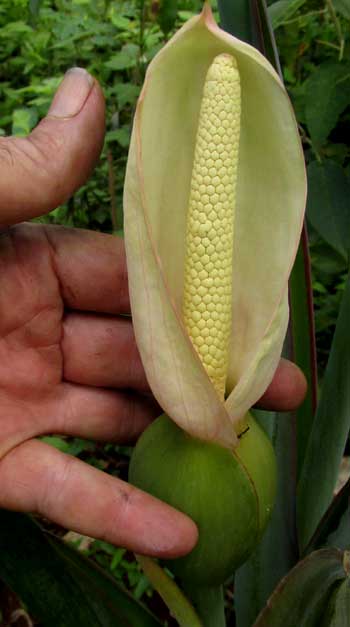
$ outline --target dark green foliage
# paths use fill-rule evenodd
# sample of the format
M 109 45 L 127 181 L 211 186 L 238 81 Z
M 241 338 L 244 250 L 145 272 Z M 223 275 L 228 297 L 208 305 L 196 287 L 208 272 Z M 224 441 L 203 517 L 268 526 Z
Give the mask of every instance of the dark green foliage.
M 338 319 L 331 350 L 324 378 L 322 392 L 309 440 L 299 485 L 299 509 L 298 513 L 301 548 L 305 547 L 315 530 L 320 519 L 324 514 L 331 502 L 335 487 L 341 461 L 348 436 L 350 423 L 350 389 L 349 385 L 350 369 L 350 342 L 349 323 L 350 301 L 350 279 L 348 279 Z
M 254 627 L 317 627 L 329 627 L 333 625 L 339 627 L 347 627 L 349 615 L 348 613 L 346 622 L 330 622 L 330 619 L 336 616 L 345 615 L 345 603 L 349 609 L 349 596 L 350 592 L 347 565 L 348 556 L 334 549 L 323 549 L 312 554 L 298 564 L 279 585 L 269 601 L 269 606 L 265 608 L 256 621 Z
M 125 627 L 157 627 L 159 622 L 121 589 L 108 575 L 86 560 L 83 556 L 55 538 L 45 533 L 28 517 L 21 514 L 0 510 L 0 577 L 19 594 L 43 627 L 99 627 L 111 627 L 117 625 Z
M 326 158 L 321 162 L 313 161 L 309 164 L 308 169 L 309 195 L 307 209 L 309 221 L 322 238 L 342 256 L 346 262 L 350 248 L 350 212 L 349 208 L 350 188 L 350 182 L 344 169 L 335 161 Z

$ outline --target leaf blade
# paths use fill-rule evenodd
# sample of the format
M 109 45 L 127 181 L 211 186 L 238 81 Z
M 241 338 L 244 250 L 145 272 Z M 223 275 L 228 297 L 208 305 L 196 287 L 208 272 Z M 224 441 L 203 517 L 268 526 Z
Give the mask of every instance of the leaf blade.
M 256 627 L 296 627 L 309 627 L 313 625 L 319 625 L 328 606 L 329 598 L 335 584 L 345 578 L 345 573 L 342 560 L 342 553 L 334 549 L 323 549 L 312 554 L 295 566 L 292 570 L 279 584 L 253 626 Z
M 328 64 L 322 64 L 311 76 L 308 80 L 306 85 L 305 104 L 305 112 L 307 125 L 313 142 L 317 148 L 325 142 L 330 132 L 335 126 L 340 115 L 350 102 L 350 63 L 330 63 Z
M 118 586 L 114 582 L 111 578 L 81 555 L 49 534 L 44 533 L 36 523 L 28 517 L 17 513 L 0 510 L 0 576 L 24 601 L 33 615 L 37 618 L 44 627 L 76 627 L 80 625 L 87 627 L 112 627 L 116 624 L 127 627 L 159 627 L 158 621 Z
M 313 227 L 322 237 L 328 243 L 346 260 L 350 246 L 350 216 L 349 207 L 350 185 L 344 169 L 334 161 L 326 160 L 321 163 L 313 161 L 307 166 L 308 186 L 307 217 Z
M 349 430 L 350 416 L 350 391 L 348 383 L 350 376 L 350 335 L 348 331 L 348 322 L 350 314 L 350 278 L 348 278 L 341 305 L 330 355 L 323 382 L 322 394 L 311 432 L 299 483 L 297 500 L 298 508 L 298 524 L 301 547 L 305 547 L 316 529 L 318 523 L 331 502 L 339 468 Z
M 290 293 L 291 328 L 293 343 L 293 350 L 291 357 L 304 373 L 308 384 L 306 397 L 296 413 L 297 433 L 297 471 L 299 476 L 302 466 L 310 433 L 312 428 L 317 401 L 317 372 L 315 336 L 310 261 L 306 225 L 304 224 L 302 237 L 291 275 L 289 287 Z

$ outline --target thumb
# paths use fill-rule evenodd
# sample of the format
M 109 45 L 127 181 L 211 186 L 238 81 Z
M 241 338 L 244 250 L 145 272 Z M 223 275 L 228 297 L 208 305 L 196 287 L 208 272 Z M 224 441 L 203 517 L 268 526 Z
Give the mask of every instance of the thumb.
M 39 124 L 27 138 L 13 137 L 0 137 L 0 226 L 12 224 L 44 214 L 61 204 L 78 188 L 86 181 L 98 159 L 103 144 L 104 134 L 104 100 L 101 88 L 91 75 L 81 68 L 73 68 L 67 72 L 53 100 L 47 116 Z

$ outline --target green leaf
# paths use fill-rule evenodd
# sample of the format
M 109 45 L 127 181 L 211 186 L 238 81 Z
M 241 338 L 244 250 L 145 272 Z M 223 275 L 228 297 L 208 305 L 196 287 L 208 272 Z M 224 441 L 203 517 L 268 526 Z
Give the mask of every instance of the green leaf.
M 350 503 L 349 498 L 350 478 L 333 500 L 330 506 L 320 522 L 315 533 L 311 539 L 305 550 L 305 554 L 313 551 L 326 545 L 331 546 L 335 546 L 340 549 L 346 549 L 350 547 Z
M 324 377 L 322 388 L 322 393 L 310 436 L 298 487 L 298 523 L 301 547 L 305 547 L 313 534 L 321 518 L 330 505 L 348 435 L 350 420 L 350 336 L 349 329 L 350 307 L 350 281 L 348 277 L 337 322 L 330 355 Z
M 312 294 L 311 273 L 306 227 L 304 227 L 297 255 L 291 275 L 290 282 L 290 297 L 291 325 L 293 341 L 293 352 L 290 356 L 303 372 L 307 380 L 308 386 L 306 397 L 296 413 L 297 429 L 297 451 L 298 477 L 302 467 L 308 440 L 313 423 L 317 400 L 317 375 L 316 352 Z
M 306 3 L 306 0 L 279 0 L 268 7 L 268 12 L 273 28 L 276 29 L 284 23 L 285 21 L 290 19 L 299 9 L 302 6 Z
M 131 83 L 119 83 L 115 85 L 114 91 L 117 96 L 119 108 L 123 108 L 126 104 L 130 104 L 134 105 L 139 95 L 140 91 L 140 87 Z
M 321 627 L 350 627 L 350 582 L 348 577 L 341 585 L 337 587 L 330 600 L 324 620 Z
M 181 21 L 184 22 L 188 21 L 191 17 L 193 17 L 196 13 L 192 11 L 183 10 L 182 12 L 181 9 L 178 13 L 178 16 Z
M 120 9 L 115 6 L 112 6 L 111 9 L 110 13 L 110 17 L 111 21 L 115 27 L 119 29 L 119 30 L 126 31 L 131 28 L 130 27 L 130 20 L 119 13 Z
M 313 553 L 304 560 L 298 563 L 288 575 L 279 584 L 255 623 L 253 627 L 315 627 L 321 625 L 324 614 L 327 609 L 329 598 L 336 584 L 345 579 L 346 575 L 343 564 L 343 553 L 334 549 L 324 549 Z M 343 627 L 343 623 L 338 623 L 339 627 Z
M 0 29 L 0 39 L 7 39 L 7 38 L 11 39 L 18 36 L 29 34 L 33 32 L 32 28 L 23 21 L 14 21 L 7 24 Z
M 349 209 L 350 183 L 343 168 L 335 162 L 330 160 L 326 160 L 321 163 L 314 161 L 309 164 L 307 169 L 308 183 L 307 217 L 313 227 L 321 236 L 329 244 L 347 260 L 350 246 L 350 213 Z
M 41 0 L 29 0 L 29 5 L 30 23 L 33 27 L 35 25 L 39 16 L 41 3 Z
M 167 35 L 174 27 L 177 16 L 178 4 L 178 0 L 161 0 L 159 15 L 159 18 L 158 18 L 160 26 L 164 34 Z
M 272 26 L 265 0 L 258 0 L 257 5 L 257 10 L 255 18 L 255 29 L 259 36 L 259 49 L 266 57 L 275 68 L 282 81 L 282 72 L 279 59 L 279 56 Z
M 53 446 L 62 452 L 75 456 L 79 455 L 83 451 L 95 450 L 95 446 L 93 442 L 85 440 L 78 438 L 64 438 L 57 436 L 45 436 L 40 439 L 44 442 Z
M 220 26 L 226 31 L 247 42 L 252 43 L 256 40 L 255 32 L 255 28 L 253 25 L 250 3 L 245 0 L 235 0 L 235 3 L 230 0 L 218 0 L 218 6 L 220 18 Z
M 106 134 L 106 142 L 109 143 L 115 141 L 117 141 L 122 147 L 126 147 L 129 145 L 130 139 L 130 129 L 127 127 L 123 127 L 121 128 L 110 131 L 109 130 Z
M 333 0 L 333 4 L 336 11 L 345 17 L 345 18 L 350 19 L 350 0 Z
M 338 119 L 341 114 L 350 103 L 350 63 L 322 63 L 315 71 L 307 81 L 305 95 L 305 112 L 308 129 L 316 148 L 324 144 L 330 132 L 336 126 Z
M 54 537 L 42 531 L 38 525 L 28 517 L 17 513 L 0 510 L 0 577 L 9 587 L 15 591 L 43 627 L 114 627 L 118 625 L 128 627 L 157 627 L 158 621 L 123 590 L 107 575 L 86 558 Z
M 104 63 L 104 66 L 110 69 L 118 71 L 119 70 L 123 70 L 135 67 L 136 63 L 136 59 L 125 52 L 122 51 L 117 54 L 112 56 L 108 61 Z
M 27 136 L 37 123 L 38 119 L 38 114 L 36 109 L 28 108 L 22 108 L 14 110 L 12 118 L 12 135 L 23 136 Z

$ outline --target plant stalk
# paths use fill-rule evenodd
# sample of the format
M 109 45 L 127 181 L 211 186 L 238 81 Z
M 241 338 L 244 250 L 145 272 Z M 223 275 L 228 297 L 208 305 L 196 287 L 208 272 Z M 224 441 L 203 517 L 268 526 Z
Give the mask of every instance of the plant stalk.
M 226 627 L 226 622 L 224 608 L 223 586 L 213 587 L 198 587 L 187 585 L 183 585 L 185 591 L 187 596 L 191 601 L 204 627 Z
M 201 621 L 199 617 L 190 602 L 185 596 L 182 591 L 163 569 L 151 558 L 139 555 L 135 555 L 144 573 L 163 600 L 180 627 L 207 627 Z M 221 623 L 217 623 L 217 627 L 221 627 Z M 215 623 L 210 623 L 214 627 Z

